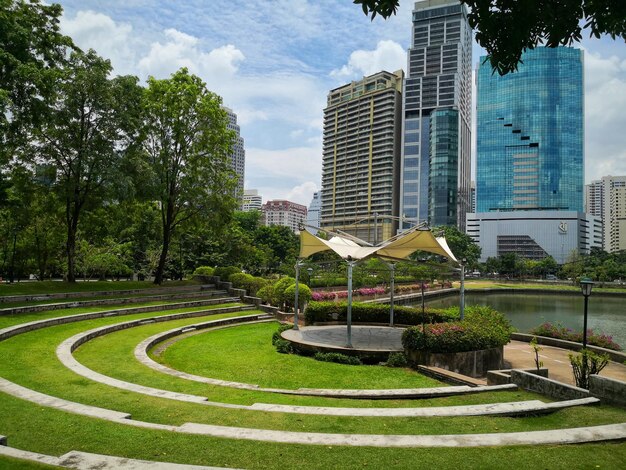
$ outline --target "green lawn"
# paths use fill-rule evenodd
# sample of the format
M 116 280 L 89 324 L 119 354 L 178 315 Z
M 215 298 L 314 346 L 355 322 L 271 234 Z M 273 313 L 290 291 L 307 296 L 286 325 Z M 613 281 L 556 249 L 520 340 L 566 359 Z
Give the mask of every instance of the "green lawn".
M 11 446 L 51 455 L 59 455 L 75 450 L 140 459 L 224 467 L 289 469 L 378 468 L 553 468 L 557 469 L 602 468 L 621 468 L 626 458 L 626 442 L 567 446 L 538 446 L 483 448 L 391 448 L 291 445 L 189 435 L 137 428 L 71 414 L 37 405 L 0 393 L 0 434 L 7 435 Z M 58 344 L 73 334 L 103 325 L 160 315 L 153 312 L 60 325 L 24 334 L 0 343 L 0 376 L 41 392 L 88 404 L 132 413 L 133 419 L 172 424 L 191 422 L 292 431 L 393 434 L 419 434 L 492 433 L 565 428 L 626 421 L 626 409 L 603 405 L 563 410 L 547 416 L 516 418 L 455 417 L 451 418 L 371 418 L 298 415 L 218 408 L 139 395 L 89 381 L 64 368 L 54 354 Z M 176 368 L 200 375 L 288 388 L 306 387 L 381 388 L 432 386 L 438 383 L 411 371 L 373 366 L 349 366 L 317 362 L 309 358 L 277 354 L 271 344 L 271 335 L 277 326 L 275 322 L 231 327 L 187 337 L 165 349 L 162 359 Z M 205 396 L 212 400 L 230 403 L 251 404 L 257 402 L 328 406 L 439 406 L 534 399 L 536 395 L 522 391 L 480 394 L 427 400 L 342 400 L 317 397 L 300 397 L 219 387 L 177 379 L 154 371 L 138 363 L 132 353 L 137 343 L 159 331 L 218 318 L 251 313 L 247 312 L 149 324 L 100 337 L 81 346 L 75 354 L 78 360 L 94 370 L 126 380 L 155 387 Z M 1 326 L 93 309 L 68 309 L 59 311 L 0 318 Z M 12 459 L 0 457 L 0 469 L 47 468 L 37 464 L 22 464 Z M 166 314 L 208 307 L 162 312 Z M 94 310 L 112 309 L 108 306 Z

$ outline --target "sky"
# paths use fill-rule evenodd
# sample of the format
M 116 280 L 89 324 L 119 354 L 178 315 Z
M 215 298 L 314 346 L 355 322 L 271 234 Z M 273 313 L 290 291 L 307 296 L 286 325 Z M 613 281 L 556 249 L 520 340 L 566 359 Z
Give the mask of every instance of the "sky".
M 61 21 L 62 32 L 72 37 L 78 46 L 84 49 L 92 48 L 111 61 L 116 75 L 136 74 L 143 82 L 148 76 L 166 78 L 183 66 L 206 81 L 207 88 L 223 97 L 223 103 L 237 114 L 246 151 L 245 188 L 258 190 L 264 202 L 271 199 L 285 199 L 309 206 L 314 191 L 321 189 L 322 133 L 323 112 L 329 90 L 379 71 L 406 70 L 406 50 L 411 40 L 411 13 L 414 1 L 401 0 L 397 15 L 387 20 L 377 17 L 373 22 L 350 0 L 59 0 L 65 11 Z M 585 184 L 606 175 L 626 175 L 626 43 L 622 40 L 588 39 L 576 46 L 585 49 Z M 478 45 L 473 45 L 473 64 L 485 53 Z

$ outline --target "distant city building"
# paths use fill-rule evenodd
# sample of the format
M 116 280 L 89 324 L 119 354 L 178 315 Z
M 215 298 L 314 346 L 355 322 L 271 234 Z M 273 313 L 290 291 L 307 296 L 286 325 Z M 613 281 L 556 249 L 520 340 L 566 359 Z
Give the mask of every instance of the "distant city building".
M 469 211 L 473 213 L 476 212 L 476 189 L 475 182 L 473 181 L 471 182 L 470 199 L 470 204 L 471 210 Z
M 604 229 L 603 234 L 603 249 L 608 252 L 613 252 L 626 250 L 626 176 L 606 176 L 586 186 L 585 209 L 589 213 L 602 219 Z
M 237 115 L 230 109 L 226 107 L 222 108 L 227 112 L 228 118 L 228 129 L 233 130 L 236 135 L 233 144 L 231 159 L 232 170 L 236 173 L 238 179 L 237 185 L 236 198 L 241 198 L 244 192 L 245 166 L 245 157 L 244 140 L 240 134 L 240 127 L 237 123 Z
M 258 190 L 254 189 L 244 190 L 243 194 L 242 203 L 242 211 L 248 212 L 254 210 L 261 210 L 262 206 L 262 197 L 258 194 Z
M 307 213 L 307 217 L 306 221 L 307 225 L 314 227 L 320 227 L 321 203 L 321 191 L 314 192 L 313 198 L 308 208 Z M 317 230 L 310 227 L 306 227 L 306 230 L 315 235 L 317 232 Z
M 587 255 L 592 247 L 602 248 L 602 222 L 600 218 L 582 212 L 566 211 L 511 211 L 509 212 L 487 212 L 467 215 L 467 233 L 481 248 L 480 262 L 484 262 L 490 257 L 497 257 L 509 253 L 514 253 L 521 257 L 533 260 L 540 260 L 550 255 L 560 264 L 565 263 L 573 251 Z
M 477 77 L 477 213 L 486 212 L 520 210 L 559 210 L 579 212 L 583 210 L 584 160 L 583 132 L 584 118 L 583 77 L 583 50 L 565 47 L 552 48 L 539 47 L 523 53 L 517 71 L 503 76 L 493 72 L 491 65 L 484 56 L 480 59 Z
M 412 41 L 408 53 L 408 71 L 404 91 L 400 213 L 413 222 L 404 222 L 402 228 L 408 228 L 418 222 L 428 221 L 431 226 L 442 225 L 458 226 L 463 231 L 465 224 L 465 215 L 470 209 L 470 179 L 472 56 L 472 32 L 467 19 L 467 7 L 456 0 L 426 0 L 416 2 L 413 12 Z
M 383 71 L 330 91 L 324 113 L 322 186 L 320 228 L 343 231 L 370 242 L 379 242 L 395 234 L 397 230 L 401 123 L 401 93 L 404 74 L 401 70 L 394 73 Z
M 271 200 L 263 204 L 262 208 L 264 224 L 268 226 L 277 225 L 289 227 L 295 233 L 300 232 L 300 225 L 306 222 L 307 210 L 306 206 L 285 200 Z

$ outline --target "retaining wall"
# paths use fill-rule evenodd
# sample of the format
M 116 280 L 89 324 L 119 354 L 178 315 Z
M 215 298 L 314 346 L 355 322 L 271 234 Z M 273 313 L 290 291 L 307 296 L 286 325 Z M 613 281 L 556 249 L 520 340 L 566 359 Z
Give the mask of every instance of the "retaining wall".
M 503 347 L 482 350 L 453 353 L 433 353 L 425 351 L 405 351 L 410 363 L 417 365 L 425 365 L 439 368 L 476 378 L 486 376 L 489 370 L 501 369 L 503 365 Z

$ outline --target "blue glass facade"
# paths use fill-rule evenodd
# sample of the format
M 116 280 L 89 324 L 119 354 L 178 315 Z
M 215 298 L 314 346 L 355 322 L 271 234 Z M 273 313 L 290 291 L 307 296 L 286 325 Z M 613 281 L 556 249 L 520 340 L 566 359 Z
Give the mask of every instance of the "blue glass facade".
M 583 211 L 584 156 L 583 51 L 575 48 L 539 48 L 524 52 L 518 71 L 502 76 L 494 74 L 490 64 L 481 58 L 477 76 L 477 165 L 476 212 L 531 210 Z

